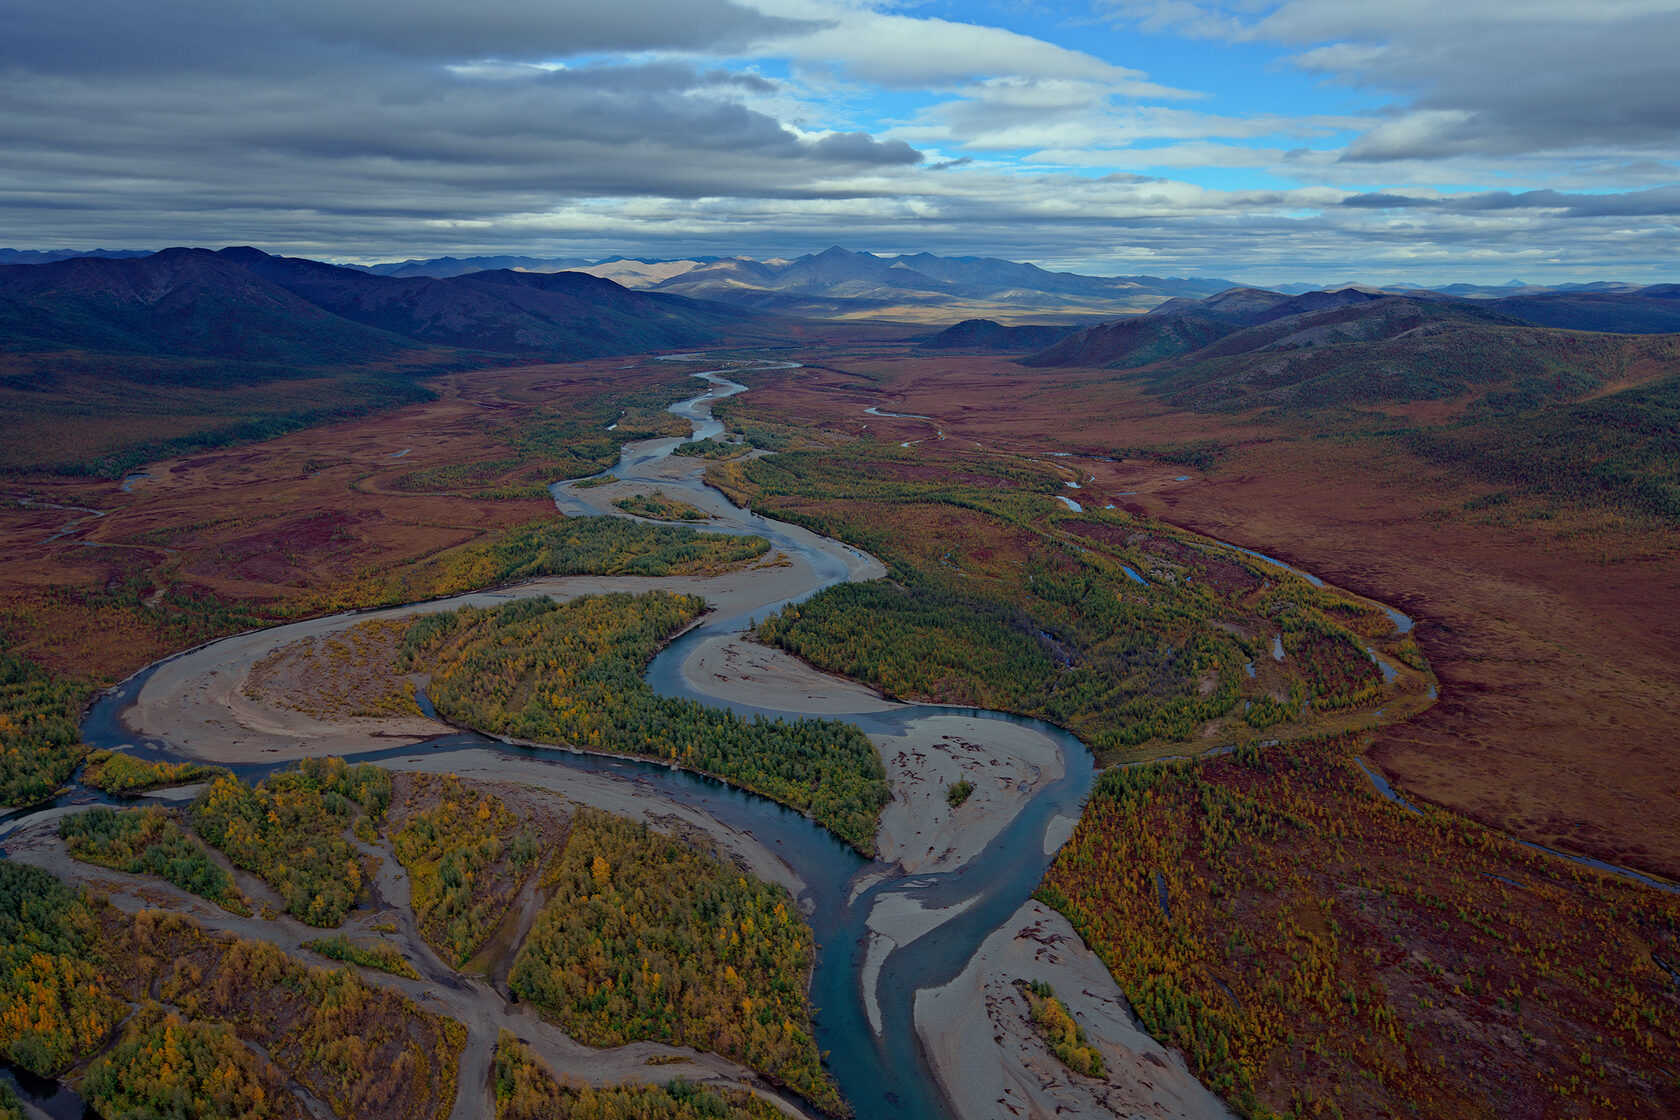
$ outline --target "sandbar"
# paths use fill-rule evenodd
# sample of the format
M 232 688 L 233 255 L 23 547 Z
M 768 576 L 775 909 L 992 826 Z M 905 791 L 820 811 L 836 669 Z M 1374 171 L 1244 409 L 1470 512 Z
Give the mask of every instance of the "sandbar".
M 1231 1112 L 1188 1071 L 1181 1054 L 1167 1049 L 1143 1032 L 1110 974 L 1060 914 L 1030 900 L 984 942 L 963 972 L 947 986 L 917 993 L 914 1020 L 941 1089 L 963 1120 L 989 1120 L 1004 1115 L 1045 1120 L 1147 1116 L 1155 1120 L 1230 1120 Z M 1029 1021 L 1027 1004 L 1015 982 L 1046 980 L 1103 1055 L 1108 1075 L 1101 1080 L 1073 1073 L 1052 1055 Z

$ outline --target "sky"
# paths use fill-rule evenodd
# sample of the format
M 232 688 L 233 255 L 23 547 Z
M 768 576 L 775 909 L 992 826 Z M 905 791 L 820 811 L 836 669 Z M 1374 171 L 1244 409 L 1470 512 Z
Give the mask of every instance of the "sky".
M 250 244 L 274 252 L 359 262 L 498 253 L 587 257 L 797 256 L 838 244 L 854 250 L 996 256 L 1097 275 L 1218 276 L 1250 283 L 1680 281 L 1680 0 L 1086 0 L 1082 2 L 845 0 L 0 0 L 0 245 L 21 249 Z

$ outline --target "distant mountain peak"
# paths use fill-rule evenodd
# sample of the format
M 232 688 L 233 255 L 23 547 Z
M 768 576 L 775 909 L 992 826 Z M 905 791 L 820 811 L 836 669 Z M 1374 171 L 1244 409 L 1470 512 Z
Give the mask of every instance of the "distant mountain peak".
M 269 254 L 250 246 L 229 246 L 218 251 L 217 255 L 236 264 L 245 265 L 268 258 Z

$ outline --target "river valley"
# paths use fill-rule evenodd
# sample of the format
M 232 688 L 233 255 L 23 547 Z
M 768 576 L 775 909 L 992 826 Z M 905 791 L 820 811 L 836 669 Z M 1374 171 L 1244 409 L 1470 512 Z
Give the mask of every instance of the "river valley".
M 249 779 L 307 756 L 333 754 L 401 769 L 455 772 L 474 779 L 530 784 L 614 812 L 696 828 L 761 877 L 787 886 L 799 900 L 820 945 L 811 986 L 820 1046 L 841 1089 L 863 1118 L 1087 1115 L 1224 1116 L 1227 1109 L 1167 1050 L 1141 1032 L 1111 975 L 1059 914 L 1030 901 L 1047 865 L 1071 832 L 1094 780 L 1090 752 L 1069 733 L 1041 721 L 980 710 L 897 703 L 747 639 L 754 621 L 840 581 L 880 578 L 881 562 L 841 542 L 736 507 L 700 480 L 705 459 L 670 454 L 681 438 L 629 443 L 603 485 L 555 484 L 554 504 L 565 515 L 618 514 L 614 500 L 656 489 L 705 513 L 707 531 L 762 535 L 772 546 L 768 563 L 709 577 L 566 577 L 379 611 L 336 615 L 236 636 L 164 660 L 118 686 L 94 706 L 82 728 L 89 747 L 225 763 Z M 656 691 L 751 715 L 840 717 L 861 727 L 879 747 L 894 791 L 877 839 L 880 859 L 867 862 L 803 816 L 712 779 L 645 762 L 585 755 L 542 744 L 502 742 L 419 719 L 324 721 L 253 700 L 241 688 L 251 665 L 298 638 L 334 633 L 371 617 L 399 617 L 538 594 L 559 598 L 660 588 L 703 595 L 713 610 L 653 659 L 646 678 Z M 496 1030 L 515 1029 L 557 1071 L 598 1083 L 657 1076 L 644 1070 L 650 1054 L 687 1061 L 659 1074 L 752 1083 L 792 1114 L 808 1114 L 802 1105 L 720 1058 L 642 1044 L 601 1052 L 578 1046 L 485 980 L 445 982 L 441 966 L 422 983 L 377 977 L 470 1028 L 455 1116 L 483 1114 Z M 1017 980 L 1050 982 L 1108 1059 L 1105 1079 L 1074 1076 L 1053 1059 L 1028 1025 Z M 0 821 L 0 834 L 14 858 L 40 863 L 61 876 L 109 883 L 134 906 L 144 897 L 130 880 L 72 863 L 48 836 L 62 806 Z M 722 433 L 711 405 L 744 389 L 724 368 L 697 373 L 707 391 L 671 407 L 701 440 Z M 181 895 L 179 901 L 208 924 L 274 940 L 294 952 L 307 932 L 275 922 L 238 923 Z M 943 793 L 959 777 L 976 785 L 970 800 L 952 810 Z
M 984 1117 L 1004 1108 L 1021 1115 L 1228 1115 L 1178 1058 L 1139 1030 L 1109 973 L 1059 916 L 1029 898 L 1077 818 L 1093 777 L 1089 752 L 1067 732 L 1036 720 L 979 710 L 899 704 L 745 638 L 754 621 L 839 581 L 879 578 L 884 567 L 855 548 L 736 507 L 699 481 L 705 460 L 671 455 L 680 438 L 628 443 L 606 486 L 554 485 L 555 507 L 567 515 L 614 513 L 613 499 L 654 488 L 706 512 L 708 531 L 760 535 L 770 542 L 774 563 L 704 578 L 574 577 L 543 580 L 389 610 L 340 614 L 236 636 L 165 659 L 117 686 L 95 703 L 81 729 L 90 748 L 223 763 L 251 781 L 306 756 L 334 754 L 402 769 L 454 772 L 473 779 L 530 784 L 612 812 L 701 829 L 724 852 L 796 894 L 820 946 L 810 987 L 820 1045 L 844 1094 L 863 1117 Z M 591 756 L 544 745 L 502 742 L 419 719 L 327 721 L 258 702 L 241 689 L 250 667 L 280 646 L 365 621 L 545 594 L 559 598 L 659 588 L 704 595 L 713 610 L 657 656 L 646 674 L 654 689 L 748 715 L 840 717 L 857 724 L 880 746 L 895 796 L 883 814 L 878 861 L 867 861 L 798 813 L 704 776 L 641 761 Z M 453 978 L 415 938 L 408 950 L 432 965 L 421 982 L 368 974 L 469 1025 L 455 1117 L 481 1115 L 488 1104 L 489 1066 L 497 1029 L 514 1029 L 558 1072 L 599 1084 L 646 1077 L 644 1060 L 669 1048 L 640 1043 L 608 1052 L 581 1047 L 482 980 Z M 118 904 L 133 908 L 164 895 L 211 927 L 274 940 L 294 953 L 312 931 L 290 920 L 233 919 L 179 891 L 73 862 L 55 839 L 56 818 L 100 795 L 76 788 L 51 809 L 11 815 L 0 827 L 11 856 L 113 891 Z M 1072 1076 L 1051 1057 L 1026 1022 L 1026 1004 L 1014 984 L 1023 978 L 1048 980 L 1108 1055 L 1110 1075 L 1102 1080 Z M 805 1106 L 723 1059 L 681 1050 L 661 1060 L 687 1062 L 658 1073 L 754 1084 L 789 1113 L 806 1115 Z M 746 388 L 711 369 L 705 393 L 671 406 L 701 440 L 721 433 L 711 404 Z M 961 777 L 974 782 L 975 793 L 957 810 L 946 804 L 945 789 Z M 53 1113 L 76 1114 L 74 1095 L 58 1092 Z

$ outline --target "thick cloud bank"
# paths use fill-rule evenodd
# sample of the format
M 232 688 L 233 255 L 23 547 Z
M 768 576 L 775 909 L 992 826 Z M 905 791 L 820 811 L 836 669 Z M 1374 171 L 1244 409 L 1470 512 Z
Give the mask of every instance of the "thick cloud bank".
M 439 0 L 152 0 L 0 0 L 0 227 L 17 247 L 253 243 L 281 251 L 366 259 L 502 251 L 576 255 L 795 254 L 838 241 L 868 249 L 998 254 L 1091 271 L 1383 280 L 1605 274 L 1656 280 L 1671 276 L 1680 189 L 1670 76 L 1680 44 L 1680 3 L 1644 0 L 1345 3 L 1341 0 L 1094 0 L 1089 7 L 1000 6 L 958 21 L 890 0 L 490 0 L 473 6 Z

